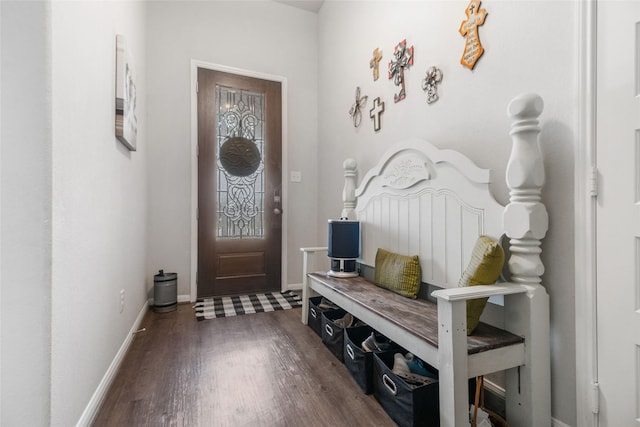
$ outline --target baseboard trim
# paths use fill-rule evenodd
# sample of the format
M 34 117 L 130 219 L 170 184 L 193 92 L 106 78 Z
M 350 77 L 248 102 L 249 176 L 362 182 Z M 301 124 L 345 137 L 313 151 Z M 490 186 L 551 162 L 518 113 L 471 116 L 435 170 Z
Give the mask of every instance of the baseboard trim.
M 302 283 L 298 283 L 296 284 L 288 284 L 286 288 L 284 291 L 297 291 L 302 290 Z
M 505 416 L 505 398 L 506 394 L 504 388 L 485 377 L 484 380 L 484 386 L 485 392 L 484 399 L 485 407 L 489 409 L 500 416 L 504 418 Z
M 110 365 L 93 395 L 76 425 L 76 427 L 82 427 L 89 426 L 93 423 L 98 412 L 102 404 L 108 390 L 126 354 L 133 339 L 134 334 L 138 329 L 144 317 L 148 310 L 148 304 L 146 300 L 136 319 L 119 350 Z
M 191 301 L 191 296 L 188 294 L 184 294 L 186 295 L 178 295 L 177 298 L 177 302 L 179 303 L 190 302 L 194 302 L 196 301 Z
M 554 418 L 552 418 L 552 427 L 571 427 L 570 425 L 558 420 Z
M 506 392 L 504 388 L 490 381 L 485 378 L 484 382 L 485 388 L 485 403 L 490 409 L 502 416 L 504 416 L 504 411 Z M 551 427 L 571 427 L 571 426 L 563 422 L 552 417 L 551 422 Z

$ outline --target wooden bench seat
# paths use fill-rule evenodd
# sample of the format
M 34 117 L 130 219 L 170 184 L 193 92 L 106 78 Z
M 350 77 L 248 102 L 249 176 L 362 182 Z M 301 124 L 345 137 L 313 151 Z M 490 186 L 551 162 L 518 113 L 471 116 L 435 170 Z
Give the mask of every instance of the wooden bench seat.
M 309 298 L 313 295 L 322 295 L 415 355 L 439 371 L 441 426 L 467 426 L 467 379 L 503 370 L 507 370 L 507 416 L 514 425 L 533 426 L 546 425 L 548 394 L 548 296 L 541 285 L 525 285 L 512 283 L 437 290 L 432 293 L 437 303 L 422 299 L 413 300 L 379 287 L 362 277 L 343 279 L 328 276 L 325 271 L 310 273 L 319 260 L 316 255 L 326 254 L 326 248 L 303 248 L 305 258 L 304 267 L 302 322 L 307 323 Z M 472 336 L 466 336 L 466 301 L 471 299 L 503 295 L 510 318 L 509 332 L 481 322 Z
M 407 298 L 377 286 L 362 277 L 344 279 L 331 277 L 321 272 L 309 274 L 311 280 L 337 293 L 367 311 L 394 324 L 437 348 L 438 344 L 438 321 L 437 304 L 428 300 Z M 473 354 L 524 342 L 524 338 L 481 322 L 472 335 L 467 337 L 468 354 Z

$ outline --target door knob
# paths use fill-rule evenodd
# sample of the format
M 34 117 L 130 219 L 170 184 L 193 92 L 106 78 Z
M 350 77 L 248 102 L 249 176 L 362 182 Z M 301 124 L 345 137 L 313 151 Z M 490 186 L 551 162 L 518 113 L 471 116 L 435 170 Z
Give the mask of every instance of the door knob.
M 276 215 L 280 215 L 282 212 L 281 208 L 279 207 L 281 200 L 281 198 L 278 190 L 275 190 L 274 193 L 274 204 L 277 206 L 273 209 L 273 213 Z

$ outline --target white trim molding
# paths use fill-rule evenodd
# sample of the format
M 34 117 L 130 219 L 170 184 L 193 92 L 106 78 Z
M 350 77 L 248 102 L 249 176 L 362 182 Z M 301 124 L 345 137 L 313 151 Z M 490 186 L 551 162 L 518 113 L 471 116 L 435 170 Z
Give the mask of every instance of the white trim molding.
M 552 418 L 552 427 L 571 427 L 570 425 L 563 422 L 554 418 Z
M 288 206 L 288 184 L 287 173 L 288 169 L 287 94 L 287 81 L 286 77 L 274 75 L 216 64 L 198 60 L 192 59 L 191 64 L 191 198 L 191 269 L 190 296 L 191 302 L 195 302 L 197 295 L 197 265 L 198 255 L 197 232 L 198 184 L 198 165 L 197 154 L 198 146 L 197 123 L 197 72 L 198 68 L 220 71 L 248 77 L 278 82 L 281 84 L 282 114 L 282 206 Z M 288 210 L 283 208 L 282 219 L 282 235 L 281 290 L 284 291 L 288 289 L 287 280 L 288 273 L 287 236 Z
M 75 427 L 83 427 L 92 425 L 98 412 L 115 377 L 133 340 L 134 334 L 139 328 L 145 315 L 149 307 L 146 299 L 133 325 L 129 331 L 123 343 L 110 365 L 78 421 Z
M 597 353 L 596 280 L 596 189 L 590 186 L 594 173 L 597 173 L 596 158 L 597 44 L 597 0 L 582 0 L 579 4 L 579 32 L 578 36 L 580 57 L 579 63 L 580 93 L 579 141 L 575 148 L 575 301 L 576 359 L 576 393 L 577 425 L 588 427 L 598 425 L 597 408 L 593 408 L 592 385 L 598 381 Z

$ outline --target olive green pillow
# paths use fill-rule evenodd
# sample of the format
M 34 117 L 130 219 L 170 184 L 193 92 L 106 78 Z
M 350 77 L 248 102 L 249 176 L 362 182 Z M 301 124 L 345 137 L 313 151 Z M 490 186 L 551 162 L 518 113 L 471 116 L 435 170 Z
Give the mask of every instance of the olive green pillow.
M 458 286 L 489 285 L 495 283 L 501 273 L 505 257 L 503 249 L 497 242 L 486 236 L 480 236 L 476 242 L 468 265 L 461 277 Z M 481 298 L 467 301 L 467 334 L 470 335 L 478 325 L 480 317 L 485 307 L 488 298 Z
M 374 283 L 377 285 L 409 298 L 416 299 L 420 288 L 421 278 L 421 269 L 418 256 L 406 256 L 395 253 L 379 248 L 376 254 Z

